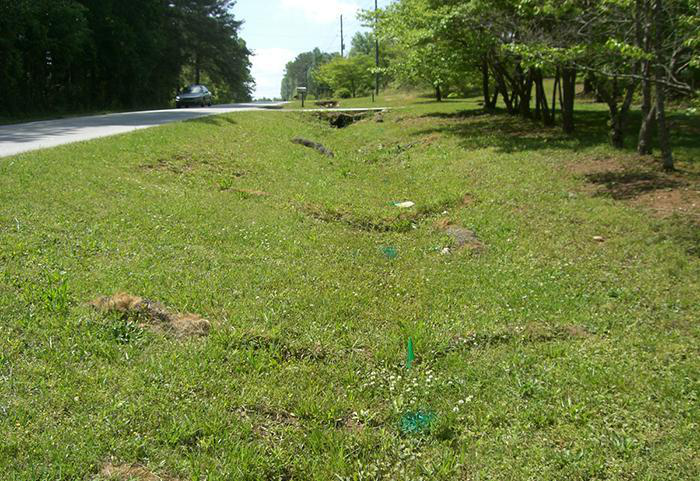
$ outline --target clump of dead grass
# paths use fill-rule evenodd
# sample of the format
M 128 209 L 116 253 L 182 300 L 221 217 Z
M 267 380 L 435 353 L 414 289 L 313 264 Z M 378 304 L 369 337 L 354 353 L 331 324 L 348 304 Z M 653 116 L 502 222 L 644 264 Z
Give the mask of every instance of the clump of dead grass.
M 121 292 L 111 296 L 100 297 L 90 302 L 91 306 L 104 313 L 118 313 L 123 317 L 135 322 L 141 327 L 155 332 L 173 335 L 180 338 L 189 337 L 204 336 L 208 334 L 211 326 L 209 321 L 195 314 L 181 314 L 171 311 L 160 303 Z
M 143 466 L 126 464 L 118 465 L 108 463 L 103 466 L 95 481 L 176 481 L 178 479 L 168 476 L 157 475 Z

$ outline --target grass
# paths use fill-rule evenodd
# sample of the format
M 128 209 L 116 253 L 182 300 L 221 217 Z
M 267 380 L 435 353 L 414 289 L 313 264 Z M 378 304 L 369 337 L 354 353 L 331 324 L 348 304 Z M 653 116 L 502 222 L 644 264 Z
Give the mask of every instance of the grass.
M 247 112 L 201 119 L 0 159 L 0 467 L 6 480 L 93 480 L 106 463 L 134 465 L 177 480 L 551 479 L 688 480 L 699 478 L 700 272 L 697 226 L 678 218 L 659 219 L 608 196 L 588 196 L 586 179 L 568 167 L 592 158 L 630 156 L 605 146 L 605 113 L 589 105 L 580 114 L 580 132 L 571 138 L 504 115 L 478 115 L 476 99 L 437 103 L 402 98 L 380 124 L 369 119 L 339 131 L 303 113 Z M 209 337 L 181 341 L 145 330 L 116 315 L 103 315 L 86 305 L 91 299 L 122 290 L 156 300 L 178 311 L 202 314 L 213 323 Z M 485 247 L 482 252 L 439 253 L 451 240 L 433 224 L 444 218 L 474 231 Z M 684 126 L 675 138 L 683 170 L 695 172 L 700 145 Z M 404 413 L 422 413 L 434 420 L 428 433 L 401 434 Z M 319 141 L 336 152 L 333 160 L 289 141 L 295 136 Z M 407 339 L 414 341 L 416 362 L 405 370 Z M 415 201 L 414 209 L 400 210 L 389 202 Z M 697 117 L 686 128 L 697 129 Z

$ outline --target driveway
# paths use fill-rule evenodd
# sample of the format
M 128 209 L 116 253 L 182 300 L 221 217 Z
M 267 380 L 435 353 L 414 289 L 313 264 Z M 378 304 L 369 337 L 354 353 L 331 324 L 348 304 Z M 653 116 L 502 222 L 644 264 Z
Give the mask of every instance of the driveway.
M 0 157 L 14 155 L 24 152 L 124 133 L 179 121 L 232 112 L 258 110 L 281 107 L 283 103 L 265 102 L 218 105 L 206 108 L 155 110 L 151 111 L 132 112 L 33 122 L 29 123 L 0 126 Z

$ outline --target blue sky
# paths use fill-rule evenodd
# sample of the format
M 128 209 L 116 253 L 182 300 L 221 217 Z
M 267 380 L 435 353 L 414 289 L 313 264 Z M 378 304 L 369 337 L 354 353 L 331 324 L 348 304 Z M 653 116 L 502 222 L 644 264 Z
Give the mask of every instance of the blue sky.
M 255 97 L 276 97 L 280 95 L 280 87 L 285 65 L 299 54 L 317 47 L 324 51 L 333 52 L 340 52 L 340 14 L 344 16 L 346 50 L 349 49 L 350 40 L 356 32 L 364 29 L 356 18 L 357 10 L 374 8 L 374 0 L 238 0 L 233 10 L 236 17 L 244 22 L 241 35 L 255 55 L 252 60 L 253 66 L 252 72 L 257 84 Z M 379 7 L 387 6 L 392 0 L 379 0 Z

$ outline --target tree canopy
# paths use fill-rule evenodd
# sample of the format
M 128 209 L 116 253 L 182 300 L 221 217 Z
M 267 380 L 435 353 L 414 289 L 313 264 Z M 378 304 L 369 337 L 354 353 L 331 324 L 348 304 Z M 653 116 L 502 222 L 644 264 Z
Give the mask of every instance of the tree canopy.
M 363 13 L 367 23 L 375 24 L 380 41 L 394 43 L 400 52 L 387 68 L 403 83 L 434 87 L 438 101 L 445 91 L 480 79 L 484 107 L 492 110 L 501 101 L 507 112 L 551 124 L 556 122 L 557 102 L 561 108 L 561 122 L 566 133 L 575 130 L 574 107 L 578 79 L 585 78 L 586 84 L 609 108 L 610 141 L 617 147 L 622 147 L 630 109 L 636 95 L 641 94 L 644 121 L 639 136 L 639 153 L 649 154 L 649 136 L 653 130 L 657 130 L 665 166 L 673 168 L 664 111 L 666 96 L 691 97 L 697 94 L 700 65 L 700 4 L 696 0 L 398 0 L 384 10 Z M 544 87 L 545 77 L 554 78 L 554 88 L 550 96 Z
M 220 100 L 245 100 L 250 98 L 253 83 L 250 73 L 249 51 L 238 33 L 241 24 L 231 12 L 236 2 L 229 0 L 1 0 L 0 5 L 0 85 L 5 100 L 1 108 L 6 114 L 17 115 L 40 112 L 165 105 L 173 96 L 177 89 L 185 84 L 196 82 L 203 76 Z

